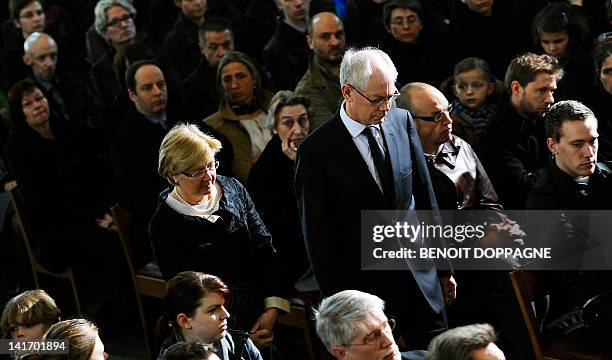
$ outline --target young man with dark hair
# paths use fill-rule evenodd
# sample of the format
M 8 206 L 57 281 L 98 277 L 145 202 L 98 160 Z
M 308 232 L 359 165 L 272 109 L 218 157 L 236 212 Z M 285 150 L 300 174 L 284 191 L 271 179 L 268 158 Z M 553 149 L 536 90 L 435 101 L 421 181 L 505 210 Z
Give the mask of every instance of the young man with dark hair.
M 513 59 L 507 69 L 505 80 L 506 96 L 502 97 L 496 114 L 489 126 L 485 129 L 477 147 L 479 156 L 490 177 L 505 209 L 523 209 L 528 194 L 536 180 L 536 171 L 547 165 L 548 152 L 546 148 L 543 121 L 545 113 L 554 102 L 553 94 L 562 75 L 562 70 L 557 60 L 547 55 L 538 55 L 527 53 Z

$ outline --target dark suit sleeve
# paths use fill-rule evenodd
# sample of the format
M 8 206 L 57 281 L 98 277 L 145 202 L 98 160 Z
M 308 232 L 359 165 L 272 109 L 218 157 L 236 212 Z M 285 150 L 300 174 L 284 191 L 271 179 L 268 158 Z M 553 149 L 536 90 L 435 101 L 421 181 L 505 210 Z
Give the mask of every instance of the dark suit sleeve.
M 333 221 L 341 215 L 335 213 L 334 199 L 336 198 L 330 188 L 331 181 L 327 178 L 328 171 L 324 170 L 323 160 L 313 151 L 317 144 L 303 144 L 298 150 L 296 161 L 296 174 L 295 183 L 298 202 L 300 219 L 309 258 L 313 267 L 321 291 L 324 295 L 331 294 L 343 289 L 349 288 L 354 275 L 349 275 L 346 270 L 349 266 L 341 260 L 346 257 L 342 250 L 342 245 L 347 240 L 339 235 L 335 227 L 340 225 Z

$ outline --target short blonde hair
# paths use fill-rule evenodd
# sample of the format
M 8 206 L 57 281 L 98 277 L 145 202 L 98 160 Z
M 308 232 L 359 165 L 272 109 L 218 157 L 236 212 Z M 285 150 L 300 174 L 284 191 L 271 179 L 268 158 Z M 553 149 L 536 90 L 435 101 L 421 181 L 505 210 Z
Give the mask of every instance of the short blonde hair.
M 203 163 L 212 161 L 221 148 L 221 142 L 213 137 L 202 132 L 196 125 L 190 124 L 178 124 L 169 131 L 164 138 L 160 146 L 158 172 L 162 177 L 168 180 L 171 184 L 176 185 L 171 176 L 188 170 Z
M 9 300 L 4 308 L 0 322 L 0 329 L 7 332 L 13 324 L 34 325 L 42 323 L 46 325 L 47 328 L 60 320 L 60 310 L 53 299 L 43 290 L 30 290 L 22 293 Z

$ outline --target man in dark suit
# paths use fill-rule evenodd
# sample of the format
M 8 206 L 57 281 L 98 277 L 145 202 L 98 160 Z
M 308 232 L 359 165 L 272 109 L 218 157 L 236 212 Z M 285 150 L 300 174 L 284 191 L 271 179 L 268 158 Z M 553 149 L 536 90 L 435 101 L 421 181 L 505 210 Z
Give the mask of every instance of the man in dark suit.
M 137 62 L 131 65 L 126 72 L 126 84 L 130 98 L 134 105 L 125 116 L 119 131 L 113 140 L 111 148 L 111 155 L 114 169 L 119 182 L 122 200 L 133 214 L 134 237 L 137 242 L 135 252 L 139 263 L 145 263 L 152 258 L 149 242 L 146 234 L 147 224 L 155 209 L 159 194 L 166 186 L 163 179 L 157 173 L 159 147 L 171 124 L 175 122 L 176 116 L 167 113 L 167 91 L 165 77 L 156 62 L 146 60 Z
M 375 48 L 345 52 L 340 71 L 340 82 L 344 100 L 338 112 L 304 141 L 298 150 L 296 174 L 296 188 L 304 236 L 314 271 L 323 295 L 327 296 L 344 289 L 357 289 L 377 294 L 388 303 L 390 313 L 397 317 L 399 330 L 408 346 L 414 348 L 424 348 L 432 336 L 446 328 L 445 299 L 450 302 L 455 296 L 455 282 L 451 275 L 442 277 L 443 294 L 434 265 L 424 270 L 406 270 L 380 272 L 360 269 L 360 222 L 361 210 L 379 210 L 438 209 L 423 153 L 412 119 L 407 111 L 389 108 L 398 93 L 395 84 L 398 72 L 387 54 Z

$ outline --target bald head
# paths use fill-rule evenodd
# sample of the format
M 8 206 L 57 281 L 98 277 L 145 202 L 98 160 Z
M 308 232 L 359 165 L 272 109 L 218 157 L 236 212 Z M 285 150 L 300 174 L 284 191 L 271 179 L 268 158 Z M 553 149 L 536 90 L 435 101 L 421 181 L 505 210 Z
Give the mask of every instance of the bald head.
M 35 79 L 39 81 L 50 81 L 54 78 L 57 64 L 58 49 L 55 40 L 50 36 L 41 32 L 34 32 L 27 37 L 24 43 L 24 53 L 23 62 L 31 68 Z
M 419 108 L 422 107 L 423 103 L 435 99 L 442 99 L 446 100 L 445 96 L 436 88 L 428 84 L 419 82 L 414 82 L 407 84 L 400 89 L 400 96 L 397 98 L 396 103 L 398 107 L 409 110 L 412 113 L 419 113 Z
M 400 95 L 396 101 L 397 106 L 409 110 L 415 121 L 416 126 L 424 151 L 429 154 L 436 154 L 444 143 L 450 140 L 452 129 L 452 120 L 448 111 L 449 103 L 445 96 L 436 88 L 428 84 L 422 83 L 410 83 L 401 88 Z
M 345 35 L 342 21 L 333 13 L 329 12 L 321 12 L 312 17 L 309 23 L 308 28 L 307 42 L 309 46 L 313 51 L 315 56 L 321 62 L 325 64 L 330 64 L 339 65 L 345 50 Z

